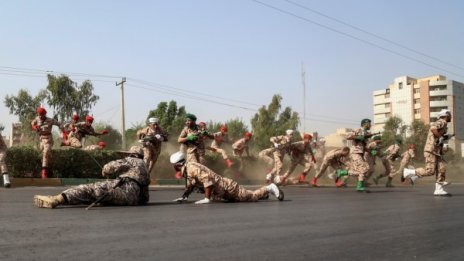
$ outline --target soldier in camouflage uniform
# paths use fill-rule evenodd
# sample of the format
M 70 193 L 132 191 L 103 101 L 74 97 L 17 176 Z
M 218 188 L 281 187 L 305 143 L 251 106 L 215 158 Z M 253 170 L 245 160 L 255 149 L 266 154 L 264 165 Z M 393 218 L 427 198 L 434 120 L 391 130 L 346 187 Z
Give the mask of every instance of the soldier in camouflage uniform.
M 97 144 L 90 145 L 85 147 L 84 150 L 89 151 L 93 151 L 102 150 L 106 147 L 106 143 L 102 141 L 101 141 Z
M 405 179 L 402 174 L 405 168 L 409 167 L 412 161 L 415 157 L 416 149 L 416 145 L 414 144 L 409 144 L 408 146 L 408 150 L 404 152 L 401 156 L 402 158 L 400 164 L 400 166 L 397 172 L 391 174 L 392 177 L 396 175 L 396 174 L 400 174 L 402 184 L 403 183 L 405 182 Z
M 388 177 L 386 185 L 386 187 L 393 187 L 392 182 L 393 177 L 395 176 L 397 172 L 394 165 L 394 161 L 400 156 L 400 145 L 402 144 L 402 140 L 398 137 L 395 142 L 397 142 L 395 144 L 391 145 L 385 150 L 384 155 L 382 158 L 382 162 L 384 166 L 385 170 L 385 172 L 384 173 L 373 178 L 374 182 L 378 185 L 379 180 L 384 177 Z
M 7 167 L 5 161 L 5 160 L 7 149 L 6 143 L 4 141 L 3 137 L 1 133 L 4 129 L 4 125 L 0 125 L 0 175 L 2 175 L 3 179 L 3 185 L 5 188 L 9 188 L 11 184 L 9 178 Z
M 150 181 L 146 166 L 143 160 L 143 151 L 138 147 L 132 147 L 128 157 L 118 160 L 112 161 L 105 165 L 102 170 L 102 176 L 107 177 L 113 174 L 122 173 L 117 179 L 108 181 L 99 182 L 92 184 L 81 185 L 70 188 L 55 196 L 49 196 L 35 195 L 33 201 L 35 206 L 43 208 L 54 208 L 60 205 L 66 205 L 89 204 L 102 197 L 101 204 L 108 205 L 141 205 L 146 204 L 149 200 L 149 192 L 148 188 Z
M 285 184 L 285 180 L 288 178 L 298 165 L 304 166 L 303 172 L 300 174 L 299 181 L 303 183 L 307 174 L 309 173 L 313 165 L 316 161 L 315 156 L 311 147 L 310 143 L 312 139 L 312 135 L 308 133 L 305 133 L 301 135 L 304 140 L 291 143 L 289 147 L 289 151 L 291 156 L 291 162 L 289 168 L 285 174 L 280 177 L 280 181 L 278 177 L 277 179 L 278 183 Z
M 348 176 L 357 176 L 358 179 L 356 189 L 359 192 L 368 192 L 365 187 L 365 177 L 369 170 L 369 165 L 364 158 L 364 154 L 368 140 L 372 135 L 370 132 L 371 125 L 371 121 L 368 119 L 363 119 L 361 122 L 361 128 L 351 133 L 347 138 L 347 140 L 352 140 L 353 144 L 350 150 L 350 158 L 348 168 L 348 170 L 344 169 L 339 169 L 336 171 L 337 181 L 338 182 Z
M 79 122 L 74 124 L 73 126 L 73 130 L 69 135 L 68 140 L 62 143 L 62 146 L 70 146 L 76 148 L 82 148 L 82 139 L 86 136 L 99 136 L 103 135 L 108 134 L 108 130 L 104 130 L 100 133 L 97 133 L 94 129 L 92 125 L 92 124 L 94 120 L 93 116 L 87 115 L 85 119 L 85 122 Z
M 61 146 L 66 146 L 69 136 L 70 133 L 74 131 L 75 131 L 75 124 L 79 121 L 79 117 L 77 114 L 73 114 L 73 115 L 70 122 L 66 123 L 63 125 L 62 140 Z
M 443 187 L 449 184 L 449 183 L 445 181 L 446 177 L 446 166 L 443 158 L 445 142 L 453 136 L 447 133 L 447 124 L 452 120 L 451 111 L 444 109 L 438 113 L 438 120 L 430 124 L 430 128 L 428 133 L 424 150 L 425 164 L 425 168 L 409 169 L 405 167 L 403 174 L 404 178 L 410 178 L 413 183 L 418 178 L 435 175 L 436 179 L 434 195 L 437 196 L 450 196 L 451 194 L 445 191 Z
M 40 142 L 40 149 L 42 152 L 42 165 L 41 178 L 47 178 L 48 173 L 48 169 L 49 159 L 50 153 L 53 146 L 53 142 L 52 129 L 53 125 L 58 126 L 62 131 L 62 126 L 59 122 L 54 119 L 46 117 L 47 111 L 42 107 L 38 107 L 37 112 L 38 116 L 31 122 L 32 129 L 38 133 Z
M 349 147 L 345 147 L 341 149 L 337 149 L 329 151 L 324 157 L 323 161 L 319 170 L 311 180 L 310 183 L 313 187 L 317 187 L 317 179 L 321 177 L 325 172 L 329 166 L 333 168 L 335 171 L 341 169 L 346 169 L 348 164 L 348 158 L 350 153 L 350 149 Z M 339 182 L 339 183 L 335 184 L 338 186 L 342 186 L 343 184 Z
M 272 183 L 275 177 L 279 175 L 282 169 L 283 163 L 283 159 L 285 155 L 288 151 L 290 145 L 293 139 L 293 135 L 294 131 L 290 129 L 286 131 L 286 135 L 271 137 L 270 142 L 274 145 L 270 148 L 264 150 L 259 153 L 259 157 L 269 164 L 272 168 L 268 174 L 267 172 L 266 179 L 266 183 Z
M 204 154 L 200 154 L 201 151 L 199 150 L 200 144 L 208 133 L 206 130 L 202 131 L 197 127 L 196 121 L 197 119 L 195 115 L 191 114 L 186 114 L 186 125 L 179 135 L 178 141 L 181 145 L 181 151 L 185 152 L 187 156 L 187 162 L 198 162 L 204 164 L 205 162 Z
M 244 150 L 249 158 L 250 156 L 248 144 L 250 141 L 252 137 L 252 133 L 248 132 L 245 132 L 242 138 L 238 140 L 232 144 L 233 154 L 235 156 L 241 158 L 243 154 Z
M 232 166 L 233 162 L 229 159 L 227 154 L 225 150 L 221 148 L 222 143 L 227 142 L 228 142 L 228 134 L 227 136 L 228 129 L 226 125 L 221 125 L 220 127 L 220 131 L 213 134 L 213 140 L 210 147 L 208 149 L 212 151 L 212 152 L 216 152 L 221 154 L 226 164 L 229 168 Z
M 202 164 L 195 162 L 190 162 L 185 160 L 185 154 L 182 152 L 178 152 L 171 155 L 170 160 L 176 170 L 181 172 L 182 176 L 186 178 L 186 189 L 182 197 L 174 200 L 180 202 L 186 201 L 195 187 L 205 190 L 205 198 L 201 200 L 196 201 L 195 204 L 207 204 L 214 200 L 224 200 L 232 202 L 255 202 L 261 199 L 267 198 L 269 193 L 275 196 L 282 201 L 284 197 L 283 192 L 279 190 L 275 184 L 271 184 L 260 188 L 254 191 L 247 190 L 236 182 L 234 180 L 220 176 Z
M 376 160 L 378 156 L 379 157 L 382 158 L 383 154 L 382 153 L 382 141 L 381 136 L 374 136 L 371 142 L 367 143 L 366 148 L 364 154 L 364 160 L 368 163 L 369 167 L 369 171 L 367 173 L 365 177 L 365 180 L 367 180 L 372 176 L 375 171 Z
M 167 142 L 168 138 L 167 134 L 159 125 L 159 119 L 152 117 L 148 119 L 149 125 L 141 130 L 137 131 L 137 137 L 143 146 L 144 156 L 144 160 L 147 166 L 148 172 L 150 174 L 160 154 L 161 150 L 162 142 Z

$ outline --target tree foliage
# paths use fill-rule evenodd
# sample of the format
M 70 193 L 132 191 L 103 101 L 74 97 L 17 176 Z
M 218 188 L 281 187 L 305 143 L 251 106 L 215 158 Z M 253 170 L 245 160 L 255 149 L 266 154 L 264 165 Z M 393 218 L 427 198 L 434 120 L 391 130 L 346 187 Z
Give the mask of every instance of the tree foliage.
M 66 75 L 56 76 L 50 74 L 47 76 L 48 84 L 46 88 L 47 92 L 47 104 L 52 107 L 56 114 L 59 121 L 63 122 L 69 120 L 75 111 L 81 118 L 88 114 L 91 108 L 96 104 L 100 97 L 93 93 L 93 85 L 89 80 L 85 81 L 79 86 Z
M 403 142 L 408 126 L 404 124 L 402 119 L 400 117 L 394 116 L 387 120 L 384 127 L 384 131 L 382 134 L 382 140 L 385 146 L 390 146 L 388 145 L 394 144 L 396 139 L 402 139 Z
M 165 102 L 160 102 L 155 110 L 151 110 L 148 114 L 147 119 L 151 117 L 155 117 L 159 119 L 160 125 L 168 134 L 176 135 L 180 133 L 184 126 L 185 120 L 186 111 L 184 106 L 178 107 L 176 102 L 171 100 L 169 103 Z
M 285 130 L 290 129 L 296 130 L 299 123 L 299 117 L 297 112 L 293 112 L 291 108 L 287 107 L 280 113 L 282 97 L 279 95 L 274 95 L 271 102 L 268 106 L 262 106 L 259 110 L 254 116 L 251 121 L 254 137 L 254 143 L 258 149 L 262 149 L 269 146 L 269 139 L 273 136 L 285 134 Z
M 24 124 L 30 125 L 30 123 L 36 115 L 36 110 L 41 104 L 47 96 L 46 90 L 39 91 L 38 95 L 34 97 L 31 96 L 28 91 L 24 89 L 19 89 L 17 96 L 10 95 L 6 95 L 4 101 L 4 105 L 9 108 L 10 114 L 16 115 L 19 117 L 19 121 Z
M 409 144 L 415 144 L 418 153 L 416 153 L 416 157 L 420 159 L 424 158 L 422 153 L 421 153 L 424 149 L 429 129 L 429 125 L 424 123 L 422 120 L 414 120 L 410 126 L 409 127 L 410 136 L 406 139 L 406 143 Z

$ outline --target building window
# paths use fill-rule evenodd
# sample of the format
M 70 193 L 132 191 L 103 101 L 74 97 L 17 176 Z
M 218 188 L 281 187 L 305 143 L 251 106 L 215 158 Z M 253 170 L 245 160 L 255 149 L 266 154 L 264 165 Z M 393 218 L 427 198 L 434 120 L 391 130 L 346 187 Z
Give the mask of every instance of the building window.
M 390 98 L 390 94 L 388 93 L 386 94 L 385 95 L 385 99 Z
M 420 99 L 418 98 L 416 99 L 414 99 L 414 104 L 420 104 Z
M 400 90 L 403 89 L 403 84 L 401 81 L 398 85 L 398 87 Z
M 447 96 L 445 95 L 441 96 L 432 96 L 430 97 L 430 101 L 447 101 Z
M 385 108 L 390 108 L 390 103 L 386 103 L 385 106 Z
M 420 93 L 420 88 L 415 88 L 414 91 L 415 94 Z
M 385 118 L 390 118 L 391 117 L 391 113 L 385 113 Z
M 414 109 L 414 113 L 416 114 L 420 114 L 421 110 L 419 109 Z

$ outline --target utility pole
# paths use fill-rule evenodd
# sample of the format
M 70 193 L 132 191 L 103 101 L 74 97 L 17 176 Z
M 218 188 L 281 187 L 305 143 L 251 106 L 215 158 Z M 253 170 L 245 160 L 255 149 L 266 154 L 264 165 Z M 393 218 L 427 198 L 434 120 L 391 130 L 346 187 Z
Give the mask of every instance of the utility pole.
M 126 81 L 126 77 L 123 77 L 121 82 L 116 82 L 116 86 L 121 86 L 121 121 L 122 119 L 121 125 L 122 143 L 122 149 L 124 150 L 126 149 L 125 132 L 125 117 L 124 98 L 124 84 Z
M 303 132 L 307 131 L 306 130 L 306 80 L 304 66 L 303 61 L 302 64 L 302 76 L 303 94 Z

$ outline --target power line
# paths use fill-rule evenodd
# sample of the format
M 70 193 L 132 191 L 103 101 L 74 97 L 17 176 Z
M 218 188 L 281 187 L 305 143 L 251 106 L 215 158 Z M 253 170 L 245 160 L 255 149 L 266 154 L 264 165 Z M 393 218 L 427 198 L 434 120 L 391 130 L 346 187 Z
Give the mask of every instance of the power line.
M 464 70 L 464 67 L 450 63 L 441 59 L 416 50 L 414 49 L 386 38 L 374 33 L 368 31 L 359 27 L 353 25 L 341 20 L 330 16 L 319 11 L 315 10 L 303 5 L 290 0 L 284 0 L 287 2 L 291 4 L 299 7 L 306 10 L 317 14 L 326 18 L 344 25 L 356 30 L 357 30 L 366 34 L 394 45 L 400 47 L 409 51 L 428 58 L 459 69 Z
M 304 21 L 318 26 L 345 36 L 356 40 L 372 46 L 385 51 L 396 55 L 403 58 L 425 65 L 432 68 L 436 69 L 464 78 L 464 75 L 433 65 L 410 56 L 405 55 L 396 51 L 390 49 L 369 41 L 341 31 L 320 23 L 298 15 L 291 12 L 287 11 L 266 3 L 256 0 L 250 0 L 266 7 L 277 11 L 294 17 Z

